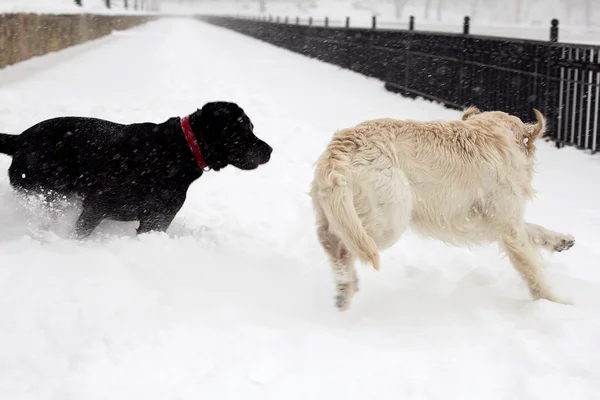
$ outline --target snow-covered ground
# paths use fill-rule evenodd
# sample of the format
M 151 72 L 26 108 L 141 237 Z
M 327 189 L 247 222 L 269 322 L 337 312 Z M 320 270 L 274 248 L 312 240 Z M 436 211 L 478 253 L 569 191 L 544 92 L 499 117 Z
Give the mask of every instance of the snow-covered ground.
M 52 222 L 36 204 L 25 204 L 12 194 L 5 174 L 11 159 L 0 154 L 0 398 L 13 400 L 222 399 L 564 399 L 591 400 L 600 398 L 600 197 L 598 156 L 541 142 L 534 185 L 539 193 L 529 208 L 528 219 L 576 236 L 576 246 L 566 253 L 545 256 L 548 280 L 558 295 L 574 300 L 572 306 L 530 300 L 525 285 L 495 245 L 471 249 L 455 248 L 408 233 L 395 247 L 382 253 L 382 270 L 359 268 L 361 288 L 348 312 L 335 310 L 333 278 L 315 234 L 308 192 L 313 163 L 335 130 L 374 117 L 453 119 L 461 114 L 429 102 L 408 100 L 384 91 L 382 83 L 191 19 L 166 19 L 0 70 L 0 131 L 18 133 L 39 120 L 59 115 L 88 115 L 124 122 L 157 121 L 190 112 L 211 100 L 237 101 L 253 120 L 257 135 L 275 147 L 271 162 L 254 171 L 226 170 L 208 173 L 192 186 L 186 203 L 167 234 L 134 235 L 135 223 L 106 222 L 90 241 L 79 243 L 65 238 L 77 215 L 77 208 L 68 208 L 64 217 Z

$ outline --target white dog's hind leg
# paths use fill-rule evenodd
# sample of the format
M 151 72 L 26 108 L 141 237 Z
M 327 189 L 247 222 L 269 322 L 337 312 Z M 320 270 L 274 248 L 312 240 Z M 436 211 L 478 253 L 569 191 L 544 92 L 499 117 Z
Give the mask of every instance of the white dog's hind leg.
M 338 255 L 332 265 L 333 267 L 336 285 L 336 293 L 335 302 L 336 306 L 340 311 L 344 311 L 349 307 L 351 299 L 357 291 L 357 283 L 358 283 L 356 271 L 354 264 L 354 258 L 346 248 L 342 245 L 340 247 Z
M 357 290 L 358 279 L 354 264 L 354 258 L 341 242 L 337 236 L 330 232 L 326 224 L 323 224 L 318 227 L 318 237 L 321 244 L 327 253 L 329 257 L 333 271 L 336 288 L 336 293 L 335 302 L 336 306 L 341 312 L 348 308 L 351 299 Z
M 546 299 L 554 302 L 558 302 L 552 295 L 542 279 L 541 274 L 541 267 L 537 250 L 529 241 L 528 235 L 525 229 L 521 230 L 511 229 L 501 236 L 500 242 L 514 267 L 528 284 L 530 292 L 535 299 Z
M 526 223 L 525 226 L 530 243 L 545 248 L 549 251 L 554 252 L 554 251 L 559 252 L 569 250 L 575 243 L 574 236 L 549 230 L 541 226 L 530 223 Z

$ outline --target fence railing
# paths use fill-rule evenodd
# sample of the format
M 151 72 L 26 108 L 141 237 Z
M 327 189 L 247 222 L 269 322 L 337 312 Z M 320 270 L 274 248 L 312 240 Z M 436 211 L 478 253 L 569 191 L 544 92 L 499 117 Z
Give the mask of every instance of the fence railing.
M 386 89 L 410 97 L 421 97 L 440 102 L 449 107 L 459 109 L 474 105 L 483 110 L 500 110 L 513 114 L 526 121 L 534 121 L 533 108 L 541 110 L 548 120 L 548 138 L 556 142 L 558 148 L 566 144 L 595 153 L 600 150 L 600 46 L 558 43 L 558 21 L 553 21 L 549 42 L 469 35 L 468 19 L 462 34 L 398 30 L 377 29 L 375 18 L 371 28 L 332 27 L 328 19 L 319 27 L 311 20 L 304 26 L 299 19 L 277 18 L 265 19 L 215 16 L 199 16 L 202 20 L 320 60 L 384 81 Z

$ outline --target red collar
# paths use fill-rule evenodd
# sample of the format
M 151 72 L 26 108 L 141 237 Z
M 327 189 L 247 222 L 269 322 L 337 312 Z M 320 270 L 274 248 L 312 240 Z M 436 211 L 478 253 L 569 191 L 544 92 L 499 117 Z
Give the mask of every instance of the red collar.
M 208 166 L 204 159 L 189 121 L 189 115 L 180 119 L 182 129 L 187 142 L 193 155 L 196 160 L 199 167 L 204 171 Z

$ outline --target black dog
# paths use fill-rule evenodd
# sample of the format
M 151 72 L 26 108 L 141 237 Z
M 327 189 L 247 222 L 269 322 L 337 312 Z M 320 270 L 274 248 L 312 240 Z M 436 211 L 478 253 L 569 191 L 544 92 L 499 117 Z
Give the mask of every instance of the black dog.
M 49 193 L 53 196 L 80 196 L 83 200 L 83 210 L 73 231 L 77 237 L 88 237 L 103 219 L 140 222 L 137 233 L 166 230 L 184 203 L 188 187 L 208 169 L 217 171 L 229 165 L 245 170 L 251 170 L 269 161 L 272 148 L 254 135 L 251 120 L 237 104 L 226 102 L 209 103 L 185 118 L 172 117 L 162 124 L 144 123 L 125 125 L 94 118 L 72 117 L 55 118 L 38 123 L 19 135 L 0 134 L 0 152 L 14 156 L 9 171 L 10 182 L 15 189 L 27 193 Z

